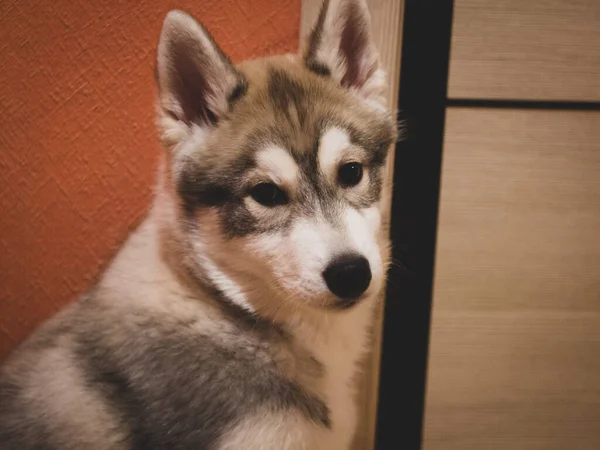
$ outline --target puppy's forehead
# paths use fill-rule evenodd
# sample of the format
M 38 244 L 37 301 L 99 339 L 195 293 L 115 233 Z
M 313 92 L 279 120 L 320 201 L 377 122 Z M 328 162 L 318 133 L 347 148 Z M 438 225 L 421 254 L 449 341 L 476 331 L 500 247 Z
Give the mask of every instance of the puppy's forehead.
M 228 119 L 221 124 L 191 156 L 197 162 L 186 170 L 192 174 L 190 185 L 199 183 L 241 196 L 248 185 L 248 173 L 258 168 L 265 176 L 290 177 L 282 182 L 289 182 L 295 177 L 316 185 L 321 171 L 331 178 L 333 169 L 348 146 L 362 151 L 360 161 L 373 169 L 383 163 L 389 147 L 395 136 L 395 124 L 390 116 L 370 108 L 351 93 L 339 87 L 332 81 L 308 71 L 303 65 L 286 59 L 271 59 L 243 63 L 239 70 L 246 76 L 248 89 L 233 103 Z
M 259 136 L 257 140 L 273 142 L 290 151 L 296 159 L 303 159 L 305 153 L 317 154 L 320 140 L 330 127 L 345 131 L 348 140 L 368 150 L 379 159 L 384 154 L 395 136 L 395 125 L 388 114 L 370 107 L 358 99 L 356 95 L 340 87 L 330 79 L 314 74 L 300 64 L 295 64 L 288 59 L 273 58 L 260 62 L 249 62 L 241 68 L 248 80 L 248 91 L 234 109 L 234 127 L 250 130 L 253 137 Z

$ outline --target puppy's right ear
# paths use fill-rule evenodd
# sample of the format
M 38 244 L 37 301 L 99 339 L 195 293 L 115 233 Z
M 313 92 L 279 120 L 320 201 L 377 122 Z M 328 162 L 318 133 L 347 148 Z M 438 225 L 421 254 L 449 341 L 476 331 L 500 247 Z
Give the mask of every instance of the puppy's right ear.
M 244 77 L 236 71 L 229 58 L 221 51 L 205 28 L 192 17 L 181 11 L 174 10 L 168 13 L 164 21 L 157 52 L 156 75 L 158 87 L 158 125 L 163 143 L 168 147 L 176 145 L 191 133 L 195 126 L 208 131 L 216 125 L 229 110 L 231 102 L 244 93 L 247 87 Z

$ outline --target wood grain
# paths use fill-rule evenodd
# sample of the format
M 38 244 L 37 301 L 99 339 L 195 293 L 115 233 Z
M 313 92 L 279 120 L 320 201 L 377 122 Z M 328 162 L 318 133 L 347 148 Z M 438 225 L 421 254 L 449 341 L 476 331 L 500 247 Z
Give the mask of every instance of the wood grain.
M 393 106 L 397 102 L 399 85 L 402 26 L 402 20 L 404 8 L 404 0 L 367 0 L 371 14 L 373 38 L 380 54 L 381 62 L 388 74 L 389 86 L 387 96 L 388 104 Z M 364 364 L 364 376 L 360 381 L 358 400 L 360 415 L 353 450 L 368 450 L 374 448 L 374 443 L 377 407 L 382 325 L 383 321 L 383 297 L 376 310 L 373 327 L 373 338 L 368 356 Z M 315 22 L 322 2 L 321 0 L 303 0 L 301 16 L 301 38 L 307 36 Z M 389 223 L 391 203 L 391 186 L 389 182 L 393 179 L 393 152 L 391 150 L 386 169 L 387 175 L 387 182 L 384 191 L 384 204 L 385 216 L 383 222 L 387 233 L 389 229 Z
M 600 101 L 600 0 L 455 0 L 455 6 L 449 82 L 449 97 L 454 98 L 472 98 Z
M 446 136 L 443 170 L 425 422 L 425 450 L 595 450 L 600 448 L 600 112 L 587 112 L 460 109 L 450 108 L 447 115 Z

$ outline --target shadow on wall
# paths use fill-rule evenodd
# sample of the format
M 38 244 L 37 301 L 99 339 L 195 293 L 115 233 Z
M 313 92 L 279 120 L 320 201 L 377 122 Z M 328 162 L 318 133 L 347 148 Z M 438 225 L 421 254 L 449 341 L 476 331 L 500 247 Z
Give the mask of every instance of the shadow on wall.
M 148 0 L 137 2 L 110 0 L 99 2 L 56 0 L 17 0 L 0 4 L 0 182 L 0 360 L 4 357 L 41 322 L 84 291 L 145 211 L 150 201 L 156 163 L 160 150 L 154 126 L 154 52 L 163 18 L 169 9 L 184 9 L 203 21 L 235 62 L 246 58 L 297 50 L 301 0 L 179 0 Z

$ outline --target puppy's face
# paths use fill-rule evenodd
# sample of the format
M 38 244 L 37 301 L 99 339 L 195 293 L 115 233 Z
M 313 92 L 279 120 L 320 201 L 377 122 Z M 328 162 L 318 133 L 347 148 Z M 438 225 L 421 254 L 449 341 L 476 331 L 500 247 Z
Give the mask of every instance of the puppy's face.
M 377 56 L 370 40 L 368 14 L 362 0 L 338 0 L 325 5 L 305 52 L 297 56 L 283 56 L 232 65 L 197 22 L 180 12 L 168 14 L 158 51 L 159 119 L 163 140 L 170 151 L 172 190 L 177 200 L 181 229 L 199 275 L 233 301 L 254 311 L 258 297 L 301 307 L 347 308 L 381 288 L 385 267 L 382 254 L 386 242 L 380 230 L 383 169 L 389 147 L 395 139 L 395 125 L 390 114 L 379 101 L 384 76 L 377 66 Z

